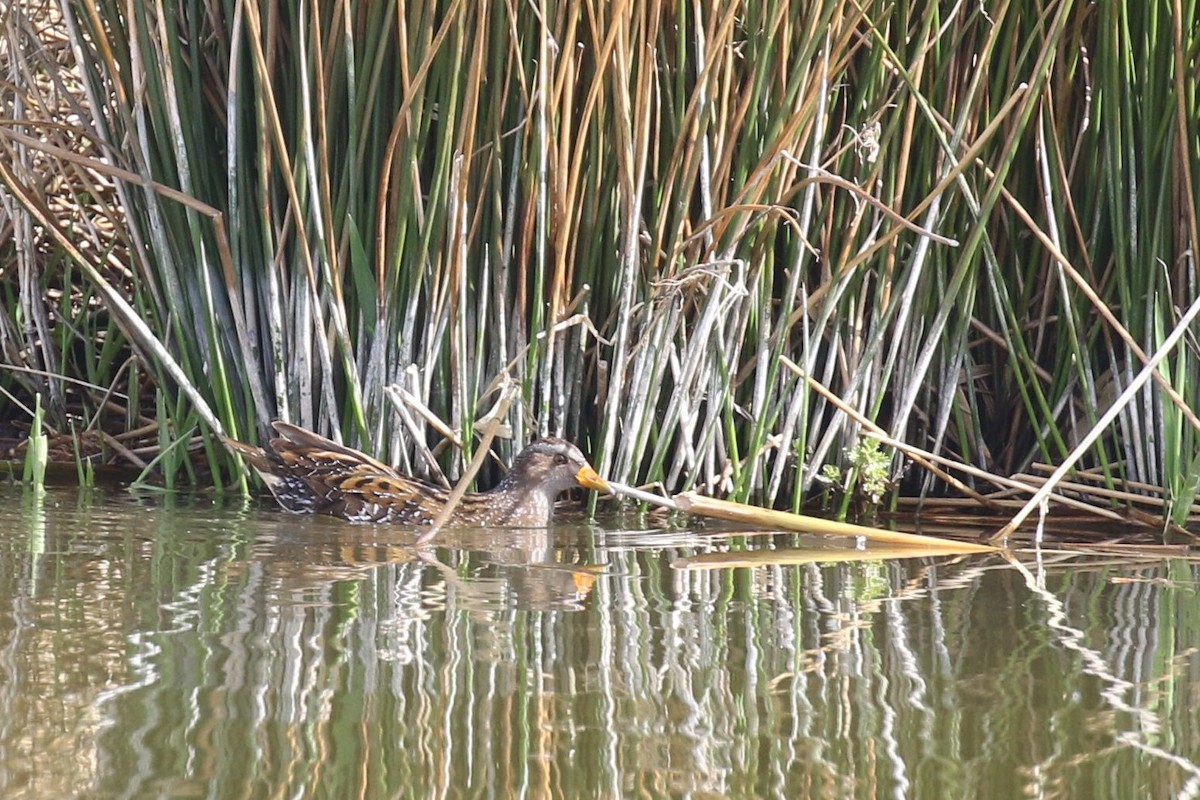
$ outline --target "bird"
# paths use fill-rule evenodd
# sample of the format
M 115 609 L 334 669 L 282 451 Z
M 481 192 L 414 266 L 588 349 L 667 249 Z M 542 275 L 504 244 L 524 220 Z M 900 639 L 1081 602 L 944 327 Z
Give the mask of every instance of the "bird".
M 278 436 L 261 447 L 225 438 L 226 447 L 242 456 L 262 478 L 282 508 L 297 514 L 325 513 L 355 522 L 398 523 L 412 525 L 432 525 L 448 502 L 449 491 L 408 476 L 363 453 L 290 423 L 275 421 L 271 424 Z M 507 475 L 490 491 L 463 495 L 445 525 L 453 527 L 547 527 L 553 518 L 555 501 L 560 492 L 579 486 L 605 492 L 609 487 L 574 444 L 562 439 L 550 437 L 533 441 L 516 456 Z

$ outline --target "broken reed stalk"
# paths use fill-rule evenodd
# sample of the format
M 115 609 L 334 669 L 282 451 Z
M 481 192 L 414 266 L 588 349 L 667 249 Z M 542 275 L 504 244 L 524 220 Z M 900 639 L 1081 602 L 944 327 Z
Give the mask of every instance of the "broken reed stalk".
M 737 522 L 792 531 L 846 537 L 860 537 L 871 542 L 906 545 L 950 552 L 975 553 L 996 552 L 999 548 L 989 545 L 951 540 L 893 531 L 886 531 L 848 523 L 786 512 L 760 508 L 686 492 L 673 497 L 679 509 L 688 512 Z
M 865 550 L 841 547 L 832 547 L 805 549 L 778 549 L 704 553 L 678 558 L 671 563 L 674 568 L 688 570 L 706 570 L 776 566 L 792 566 L 819 563 L 823 564 L 887 560 L 910 558 L 936 558 L 956 554 L 942 546 L 931 548 L 907 545 L 883 544 Z
M 699 515 L 739 522 L 767 528 L 843 537 L 862 538 L 870 542 L 931 550 L 943 554 L 949 552 L 968 553 L 993 552 L 999 549 L 993 546 L 877 529 L 854 524 L 752 506 L 708 497 L 691 492 L 681 493 L 669 498 L 610 481 L 607 488 L 615 495 L 629 497 L 636 500 Z
M 674 499 L 612 481 L 607 481 L 607 487 L 614 495 L 627 497 L 634 500 L 675 510 L 680 510 Z

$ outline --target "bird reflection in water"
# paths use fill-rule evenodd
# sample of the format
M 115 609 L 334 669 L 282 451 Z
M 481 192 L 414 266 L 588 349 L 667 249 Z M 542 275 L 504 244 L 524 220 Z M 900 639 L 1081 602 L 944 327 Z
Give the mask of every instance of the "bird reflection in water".
M 394 580 L 420 593 L 420 604 L 441 608 L 491 612 L 510 609 L 529 610 L 581 610 L 604 568 L 584 563 L 583 525 L 564 525 L 553 528 L 468 528 L 444 530 L 436 548 L 413 549 L 414 532 L 393 525 L 349 526 L 324 517 L 274 517 L 261 520 L 250 558 L 226 564 L 229 575 L 250 574 L 280 602 L 319 603 L 334 602 L 333 591 L 338 583 L 363 580 L 380 569 L 395 571 Z

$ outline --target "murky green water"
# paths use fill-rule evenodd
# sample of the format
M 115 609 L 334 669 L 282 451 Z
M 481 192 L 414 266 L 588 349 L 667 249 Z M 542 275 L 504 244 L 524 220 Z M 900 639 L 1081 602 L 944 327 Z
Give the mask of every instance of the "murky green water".
M 0 486 L 0 798 L 130 797 L 279 798 L 471 797 L 1108 798 L 1196 796 L 1200 789 L 1200 614 L 1196 563 L 1182 560 L 1139 563 L 1049 555 L 1016 568 L 998 557 L 822 564 L 773 563 L 733 568 L 704 560 L 729 549 L 794 546 L 799 540 L 560 525 L 551 535 L 476 532 L 454 536 L 427 562 L 410 556 L 404 531 L 290 517 L 269 509 L 233 510 L 51 492 L 43 500 Z

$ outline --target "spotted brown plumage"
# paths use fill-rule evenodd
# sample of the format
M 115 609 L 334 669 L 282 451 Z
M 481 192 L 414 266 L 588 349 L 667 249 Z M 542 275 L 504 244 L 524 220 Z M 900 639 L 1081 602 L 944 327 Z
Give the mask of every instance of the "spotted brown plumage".
M 279 435 L 262 448 L 227 439 L 229 448 L 243 456 L 263 479 L 283 509 L 296 513 L 325 513 L 351 520 L 424 525 L 431 524 L 447 503 L 448 491 L 404 475 L 387 465 L 360 452 L 293 425 L 278 421 L 271 424 Z M 608 486 L 574 445 L 562 439 L 546 438 L 531 443 L 517 455 L 507 476 L 488 492 L 464 495 L 446 524 L 453 526 L 544 527 L 552 520 L 556 495 L 576 485 L 603 491 Z

